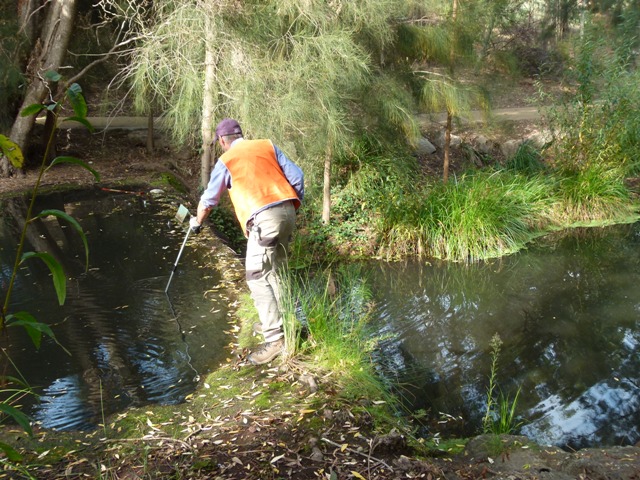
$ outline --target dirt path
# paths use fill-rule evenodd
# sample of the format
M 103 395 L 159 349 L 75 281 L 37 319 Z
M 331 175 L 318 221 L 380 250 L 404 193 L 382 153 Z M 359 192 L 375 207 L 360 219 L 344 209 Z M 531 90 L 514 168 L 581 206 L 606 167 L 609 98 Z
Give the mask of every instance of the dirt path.
M 148 129 L 148 117 L 126 116 L 119 116 L 117 117 L 87 117 L 87 120 L 93 125 L 96 130 L 103 130 L 116 129 L 131 130 Z M 523 121 L 538 120 L 544 111 L 544 106 L 542 110 L 537 107 L 525 107 L 520 107 L 496 109 L 491 111 L 491 117 L 500 120 Z M 446 114 L 419 114 L 418 118 L 421 122 L 429 120 L 431 121 L 442 122 L 446 120 Z M 67 129 L 86 128 L 77 122 L 68 122 L 63 120 L 60 125 L 60 129 Z M 470 120 L 474 122 L 481 122 L 485 119 L 483 112 L 477 111 L 470 112 Z M 154 117 L 154 127 L 161 128 L 164 121 L 161 117 Z M 42 124 L 44 119 L 38 119 L 37 123 Z

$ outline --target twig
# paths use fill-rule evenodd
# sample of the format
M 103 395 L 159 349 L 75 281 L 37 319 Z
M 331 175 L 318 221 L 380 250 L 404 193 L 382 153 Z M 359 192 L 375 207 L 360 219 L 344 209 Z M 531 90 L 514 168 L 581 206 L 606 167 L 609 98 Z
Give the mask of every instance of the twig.
M 323 437 L 322 440 L 327 443 L 338 448 L 346 450 L 352 453 L 358 454 L 365 457 L 370 460 L 373 460 L 383 465 L 389 469 L 389 470 L 393 471 L 393 468 L 386 463 L 385 461 L 372 456 L 369 454 L 358 451 L 348 447 L 345 448 L 341 445 Z

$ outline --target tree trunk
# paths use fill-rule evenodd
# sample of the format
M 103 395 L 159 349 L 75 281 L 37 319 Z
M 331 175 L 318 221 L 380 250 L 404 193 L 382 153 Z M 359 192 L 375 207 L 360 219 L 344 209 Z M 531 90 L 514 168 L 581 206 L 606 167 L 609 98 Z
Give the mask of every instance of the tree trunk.
M 20 110 L 32 104 L 42 103 L 48 94 L 54 94 L 50 90 L 50 85 L 43 75 L 48 71 L 57 71 L 61 65 L 66 53 L 70 38 L 73 31 L 77 0 L 51 0 L 47 8 L 47 13 L 45 22 L 31 54 L 29 72 L 29 83 Z M 10 131 L 10 138 L 20 147 L 22 151 L 26 152 L 27 142 L 35 121 L 35 115 L 23 117 L 18 114 Z M 3 157 L 0 160 L 0 176 L 7 177 L 15 172 L 7 158 Z
M 38 23 L 38 2 L 35 0 L 18 0 L 18 19 L 20 28 L 20 32 L 24 34 L 28 41 L 30 46 L 34 45 L 36 38 L 36 27 Z
M 329 148 L 326 153 L 324 165 L 323 186 L 323 196 L 322 219 L 323 224 L 329 224 L 330 220 L 331 208 L 331 152 Z
M 450 158 L 449 160 L 450 154 L 451 135 L 452 127 L 452 116 L 451 112 L 447 112 L 447 117 L 445 135 L 444 151 L 443 172 L 443 181 L 445 184 L 448 182 L 449 170 Z
M 443 169 L 443 181 L 446 185 L 448 181 L 450 158 L 450 149 L 453 114 L 449 107 L 447 110 L 447 116 L 445 134 Z M 459 7 L 458 0 L 453 0 L 452 5 L 452 22 L 454 26 L 454 38 L 457 38 L 456 25 Z M 449 67 L 452 78 L 453 76 L 455 65 L 455 40 L 450 47 L 450 65 Z
M 214 98 L 213 87 L 215 79 L 216 70 L 215 65 L 215 55 L 212 46 L 215 44 L 213 36 L 213 29 L 208 15 L 207 14 L 206 29 L 205 77 L 204 84 L 202 118 L 201 129 L 202 145 L 201 168 L 201 186 L 205 189 L 208 183 L 211 171 L 213 152 L 215 147 L 212 143 L 213 137 L 212 133 L 214 104 Z
M 147 120 L 147 129 L 146 146 L 146 150 L 148 154 L 153 154 L 155 148 L 154 141 L 154 118 L 153 109 L 154 108 L 150 107 Z

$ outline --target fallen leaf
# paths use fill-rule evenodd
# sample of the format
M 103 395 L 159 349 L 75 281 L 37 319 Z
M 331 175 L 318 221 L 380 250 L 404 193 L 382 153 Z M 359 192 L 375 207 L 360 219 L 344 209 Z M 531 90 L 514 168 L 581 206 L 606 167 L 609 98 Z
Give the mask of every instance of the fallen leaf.
M 277 456 L 273 458 L 272 459 L 270 462 L 271 464 L 275 464 L 276 462 L 284 457 L 284 454 Z

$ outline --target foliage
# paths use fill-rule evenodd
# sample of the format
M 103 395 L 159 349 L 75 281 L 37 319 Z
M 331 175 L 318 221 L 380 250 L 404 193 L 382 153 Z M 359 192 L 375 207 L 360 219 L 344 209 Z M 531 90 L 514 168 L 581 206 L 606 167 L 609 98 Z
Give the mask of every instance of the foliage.
M 337 383 L 340 397 L 349 401 L 365 398 L 385 402 L 389 405 L 395 404 L 383 383 L 376 374 L 370 356 L 376 345 L 375 339 L 371 339 L 366 328 L 369 316 L 370 293 L 359 269 L 355 265 L 335 268 L 328 267 L 324 272 L 309 274 L 289 272 L 283 277 L 283 289 L 281 293 L 287 351 L 286 359 L 306 365 L 307 369 L 319 375 L 340 373 Z
M 547 169 L 543 161 L 542 155 L 538 151 L 530 142 L 524 142 L 518 149 L 513 157 L 509 159 L 505 167 L 508 170 L 513 170 L 514 172 L 526 175 L 534 175 L 542 172 Z
M 391 204 L 400 204 L 409 191 L 416 188 L 416 179 L 419 175 L 418 165 L 415 158 L 408 155 L 399 155 L 403 148 L 399 144 L 394 153 L 385 151 L 385 146 L 369 136 L 365 135 L 354 143 L 351 149 L 336 159 L 337 166 L 342 172 L 340 176 L 345 182 L 332 196 L 334 214 L 336 221 L 325 229 L 338 246 L 345 240 L 359 242 L 364 246 L 376 227 L 384 210 Z
M 634 207 L 630 200 L 629 192 L 624 183 L 624 168 L 609 166 L 605 163 L 596 163 L 579 168 L 566 167 L 560 171 L 558 186 L 558 196 L 561 200 L 562 209 L 558 213 L 564 220 L 571 223 L 613 219 L 620 218 L 632 213 Z
M 399 205 L 390 205 L 384 216 L 382 231 L 383 238 L 381 248 L 388 256 L 407 255 L 431 256 L 456 261 L 471 261 L 505 255 L 517 251 L 532 238 L 533 228 L 544 223 L 548 209 L 555 200 L 549 196 L 550 182 L 541 176 L 528 177 L 499 170 L 494 172 L 483 171 L 467 174 L 446 184 L 439 183 L 415 192 Z
M 486 411 L 482 421 L 483 433 L 492 433 L 497 435 L 504 434 L 511 434 L 519 427 L 520 423 L 516 422 L 515 412 L 520 391 L 520 387 L 513 398 L 504 395 L 502 391 L 497 399 L 495 392 L 498 387 L 497 382 L 498 362 L 503 341 L 497 333 L 492 337 L 490 344 L 491 350 L 491 366 L 486 399 Z
M 547 118 L 555 138 L 550 151 L 557 163 L 572 170 L 589 169 L 595 164 L 603 164 L 613 168 L 622 167 L 626 175 L 636 172 L 638 165 L 640 121 L 635 113 L 640 100 L 640 90 L 638 84 L 640 73 L 628 63 L 627 42 L 615 48 L 612 56 L 608 40 L 601 35 L 601 27 L 591 23 L 584 36 L 575 46 L 577 58 L 575 72 L 578 94 L 564 104 L 550 110 Z
M 54 166 L 63 163 L 69 163 L 81 166 L 91 172 L 99 180 L 97 172 L 79 159 L 66 156 L 57 157 L 47 165 L 50 149 L 53 143 L 58 123 L 51 131 L 35 184 L 32 188 L 30 202 L 25 215 L 25 220 L 18 243 L 15 261 L 5 293 L 1 316 L 0 330 L 6 327 L 24 327 L 36 348 L 40 347 L 43 334 L 48 336 L 57 342 L 54 333 L 48 325 L 37 321 L 28 311 L 10 312 L 12 290 L 21 267 L 31 259 L 41 259 L 51 271 L 53 283 L 60 305 L 64 304 L 66 297 L 66 277 L 61 265 L 52 255 L 46 252 L 24 252 L 27 229 L 32 222 L 51 216 L 64 220 L 79 233 L 85 248 L 85 260 L 88 267 L 88 246 L 86 237 L 80 225 L 74 218 L 62 211 L 49 209 L 34 215 L 33 209 L 43 175 Z M 28 106 L 20 114 L 24 116 L 31 115 L 44 111 L 58 119 L 58 113 L 63 103 L 68 103 L 73 110 L 74 115 L 66 119 L 80 123 L 92 129 L 86 118 L 87 108 L 80 86 L 72 83 L 61 100 L 47 105 L 36 104 Z M 18 146 L 8 138 L 0 135 L 0 149 L 17 169 L 23 167 L 23 156 Z M 32 434 L 28 417 L 11 405 L 12 397 L 0 403 L 0 411 L 14 419 L 27 433 Z M 49 71 L 45 76 L 49 81 L 56 82 L 62 78 L 58 73 Z M 9 447 L 0 446 L 9 457 L 16 457 Z M 21 388 L 20 393 L 28 391 Z
M 304 161 L 324 155 L 328 145 L 333 152 L 341 150 L 353 124 L 352 103 L 368 83 L 372 72 L 367 48 L 385 48 L 392 36 L 389 20 L 401 2 L 360 0 L 356 2 L 314 2 L 302 5 L 297 2 L 249 2 L 231 7 L 216 3 L 164 2 L 156 7 L 145 41 L 135 50 L 133 61 L 124 75 L 132 81 L 137 109 L 144 110 L 152 97 L 160 103 L 175 139 L 181 141 L 196 141 L 202 107 L 203 61 L 205 55 L 204 30 L 210 27 L 215 44 L 206 46 L 215 52 L 216 68 L 214 90 L 217 94 L 214 117 L 218 119 L 227 116 L 237 118 L 249 136 L 275 138 L 280 143 L 295 142 L 298 157 Z

